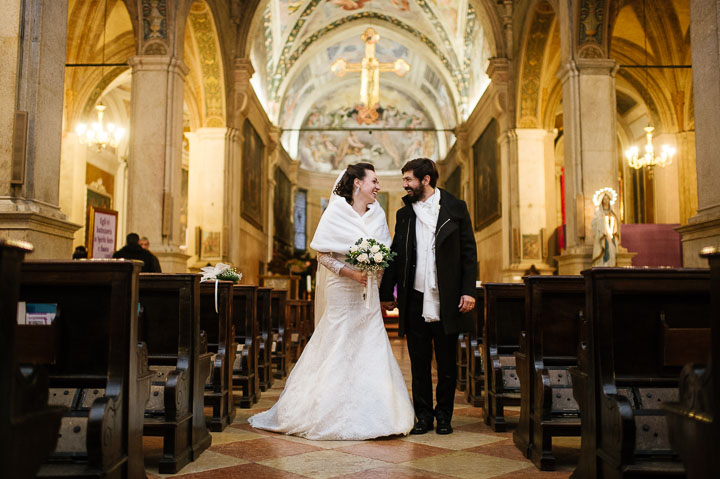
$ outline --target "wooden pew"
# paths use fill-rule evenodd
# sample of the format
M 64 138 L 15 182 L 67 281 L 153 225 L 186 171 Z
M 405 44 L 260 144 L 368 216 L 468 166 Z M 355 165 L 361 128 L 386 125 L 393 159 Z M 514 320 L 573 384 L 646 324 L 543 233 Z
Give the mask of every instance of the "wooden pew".
M 521 391 L 521 412 L 518 426 L 513 435 L 515 445 L 542 470 L 554 470 L 556 460 L 552 453 L 552 437 L 557 436 L 580 436 L 579 407 L 572 394 L 572 386 L 568 369 L 577 365 L 577 352 L 579 320 L 585 305 L 585 284 L 582 276 L 529 276 L 524 278 L 525 288 L 525 318 L 520 338 L 520 350 L 515 352 L 517 370 Z
M 679 453 L 687 472 L 688 479 L 698 479 L 712 477 L 720 470 L 720 366 L 720 301 L 720 250 L 715 248 L 705 248 L 702 255 L 709 260 L 711 273 L 712 317 L 711 334 L 712 342 L 711 353 L 707 365 L 687 363 L 681 373 L 679 381 L 679 392 L 680 402 L 663 404 L 666 410 L 670 442 L 674 450 Z
M 516 371 L 514 352 L 519 349 L 519 337 L 524 317 L 524 292 L 525 288 L 523 284 L 485 283 L 485 323 L 483 333 L 483 348 L 486 368 L 485 387 L 485 421 L 495 432 L 504 432 L 507 428 L 504 412 L 505 405 L 520 405 L 520 386 Z
M 271 349 L 271 360 L 275 368 L 274 378 L 278 379 L 282 379 L 286 377 L 288 373 L 287 367 L 288 347 L 288 342 L 287 307 L 286 303 L 288 296 L 288 291 L 284 290 L 273 290 L 271 293 L 271 326 L 273 342 Z
M 272 343 L 271 316 L 271 293 L 272 289 L 268 287 L 259 287 L 257 291 L 257 317 L 260 335 L 258 362 L 259 386 L 261 391 L 265 391 L 271 388 L 274 380 L 272 372 L 272 359 L 271 355 Z
M 160 473 L 173 474 L 183 468 L 188 462 L 196 459 L 212 442 L 205 423 L 204 410 L 204 386 L 210 369 L 211 355 L 207 350 L 201 351 L 200 328 L 200 276 L 193 274 L 169 274 L 141 273 L 140 278 L 140 301 L 142 313 L 140 324 L 140 340 L 147 344 L 149 368 L 154 372 L 150 398 L 146 406 L 144 426 L 144 436 L 163 436 L 163 454 L 158 466 Z
M 233 321 L 235 328 L 235 341 L 239 345 L 233 370 L 233 382 L 235 389 L 234 402 L 242 408 L 249 408 L 258 401 L 260 396 L 258 370 L 258 344 L 256 339 L 258 335 L 258 324 L 256 320 L 257 292 L 257 286 L 241 285 L 233 285 Z
M 669 441 L 662 402 L 678 400 L 678 377 L 682 364 L 703 361 L 709 352 L 710 312 L 709 275 L 708 270 L 595 268 L 584 272 L 586 291 L 585 318 L 581 321 L 578 354 L 578 366 L 570 369 L 574 396 L 580 406 L 582 446 L 578 465 L 573 478 L 685 477 L 685 471 Z
M 456 351 L 456 360 L 457 376 L 456 389 L 463 392 L 467 390 L 468 378 L 468 366 L 469 344 L 469 334 L 466 332 L 461 332 L 458 336 Z
M 145 477 L 142 437 L 144 408 L 148 398 L 151 376 L 147 368 L 147 350 L 138 341 L 138 278 L 141 262 L 122 260 L 95 260 L 91 261 L 69 261 L 25 262 L 22 267 L 20 300 L 29 303 L 56 303 L 58 314 L 54 322 L 59 337 L 56 361 L 49 369 L 50 403 L 68 407 L 69 411 L 63 419 L 56 449 L 39 471 L 38 477 Z
M 0 354 L 2 358 L 0 362 L 0 417 L 0 463 L 7 477 L 16 478 L 34 477 L 47 456 L 55 449 L 62 417 L 66 411 L 65 407 L 48 405 L 48 375 L 43 363 L 52 364 L 56 353 L 55 330 L 54 326 L 22 326 L 17 324 L 18 299 L 20 286 L 21 264 L 24 256 L 32 251 L 32 245 L 24 242 L 0 239 Z M 49 343 L 37 348 L 33 345 L 41 342 L 40 333 L 45 339 L 50 339 Z M 45 355 L 46 359 L 30 357 L 35 349 Z M 29 360 L 37 364 L 29 364 Z
M 467 353 L 468 357 L 467 378 L 466 401 L 476 407 L 481 407 L 485 404 L 482 396 L 485 379 L 483 360 L 483 334 L 485 307 L 485 294 L 483 286 L 476 289 L 476 306 L 473 311 L 474 318 L 473 329 L 467 334 Z
M 233 401 L 232 374 L 232 367 L 235 355 L 234 336 L 232 323 L 233 289 L 233 283 L 229 281 L 209 281 L 200 283 L 200 327 L 207 333 L 208 349 L 213 355 L 211 372 L 206 383 L 204 392 L 205 406 L 212 408 L 212 415 L 206 418 L 209 429 L 214 432 L 222 431 L 225 427 L 233 422 L 235 415 L 235 409 Z M 217 292 L 217 313 L 215 308 L 216 302 L 216 290 Z

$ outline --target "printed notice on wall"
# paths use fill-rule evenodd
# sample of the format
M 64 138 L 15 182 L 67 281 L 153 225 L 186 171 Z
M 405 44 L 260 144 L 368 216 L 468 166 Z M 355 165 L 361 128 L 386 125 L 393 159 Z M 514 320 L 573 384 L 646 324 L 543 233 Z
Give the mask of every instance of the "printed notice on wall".
M 117 212 L 112 210 L 91 207 L 90 216 L 90 229 L 91 233 L 90 242 L 88 249 L 91 258 L 111 258 L 116 248 L 117 224 Z

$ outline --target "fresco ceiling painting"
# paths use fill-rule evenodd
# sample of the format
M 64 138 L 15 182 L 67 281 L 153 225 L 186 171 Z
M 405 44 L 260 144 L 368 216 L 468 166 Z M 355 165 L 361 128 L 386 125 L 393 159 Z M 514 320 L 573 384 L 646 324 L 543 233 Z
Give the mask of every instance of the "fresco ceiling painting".
M 262 32 L 258 31 L 250 54 L 256 72 L 251 82 L 269 115 L 283 130 L 282 141 L 287 151 L 306 170 L 329 173 L 359 161 L 371 161 L 379 171 L 396 170 L 409 158 L 423 156 L 435 159 L 443 159 L 454 141 L 453 128 L 467 118 L 490 81 L 485 74 L 488 51 L 482 27 L 470 0 L 269 0 L 263 13 Z M 370 27 L 375 33 L 374 56 L 381 65 L 386 64 L 374 78 L 379 80 L 379 100 L 376 105 L 364 105 L 361 101 L 362 62 L 367 53 L 363 35 Z M 331 69 L 334 63 L 343 65 L 358 64 L 339 75 Z

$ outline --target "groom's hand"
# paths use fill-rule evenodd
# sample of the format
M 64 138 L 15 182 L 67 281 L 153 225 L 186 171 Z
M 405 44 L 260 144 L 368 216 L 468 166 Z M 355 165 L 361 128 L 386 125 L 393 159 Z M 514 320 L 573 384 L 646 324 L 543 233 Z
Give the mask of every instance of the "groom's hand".
M 466 313 L 472 310 L 475 306 L 475 298 L 471 296 L 467 295 L 463 295 L 460 300 L 459 309 L 460 313 Z
M 385 313 L 389 310 L 395 309 L 396 306 L 394 301 L 381 301 L 380 306 L 381 304 L 381 308 Z

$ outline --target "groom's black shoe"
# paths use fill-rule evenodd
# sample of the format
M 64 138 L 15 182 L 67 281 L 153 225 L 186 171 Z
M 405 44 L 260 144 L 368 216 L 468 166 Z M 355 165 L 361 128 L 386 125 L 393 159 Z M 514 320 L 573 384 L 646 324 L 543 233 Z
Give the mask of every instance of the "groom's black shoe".
M 438 423 L 436 429 L 436 433 L 439 434 L 444 435 L 451 434 L 453 431 L 450 421 L 442 420 L 438 419 Z
M 428 421 L 421 419 L 415 423 L 415 425 L 409 434 L 417 435 L 424 434 L 431 430 L 433 426 L 431 421 Z

